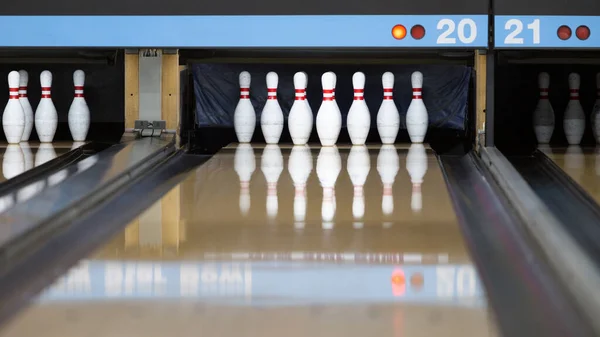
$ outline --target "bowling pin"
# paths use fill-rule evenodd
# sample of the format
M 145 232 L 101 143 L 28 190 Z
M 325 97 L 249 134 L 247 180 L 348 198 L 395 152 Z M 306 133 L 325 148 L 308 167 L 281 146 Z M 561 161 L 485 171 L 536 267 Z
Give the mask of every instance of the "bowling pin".
M 599 72 L 596 76 L 597 96 L 591 115 L 591 123 L 592 129 L 595 139 L 598 144 L 600 144 L 600 119 L 598 119 L 598 115 L 600 115 L 600 74 Z
M 305 72 L 297 72 L 293 78 L 295 90 L 295 100 L 290 110 L 288 121 L 288 128 L 294 145 L 303 145 L 307 143 L 311 133 L 313 124 L 313 114 L 306 98 L 307 76 Z
M 278 205 L 277 184 L 280 176 L 283 170 L 283 157 L 278 145 L 274 144 L 268 144 L 263 151 L 261 159 L 261 170 L 263 173 L 267 182 L 267 194 L 266 205 L 268 217 L 272 219 L 276 217 L 278 212 Z
M 365 209 L 364 185 L 370 170 L 370 159 L 367 147 L 364 145 L 353 145 L 351 148 L 347 161 L 347 170 L 354 188 L 352 211 L 354 222 L 353 228 L 363 228 L 363 220 Z
M 40 142 L 45 143 L 52 142 L 56 132 L 58 119 L 57 112 L 51 97 L 52 73 L 49 71 L 43 71 L 40 75 L 40 80 L 42 92 L 41 99 L 37 107 L 35 114 L 35 126 Z
M 242 215 L 247 215 L 251 205 L 250 186 L 250 181 L 256 167 L 254 151 L 251 145 L 247 143 L 241 143 L 236 149 L 234 157 L 234 169 L 238 175 L 240 183 L 239 208 Z
M 423 76 L 421 72 L 416 71 L 411 74 L 412 93 L 413 92 L 412 100 L 407 111 L 406 120 L 407 130 L 412 143 L 422 143 L 427 132 L 428 124 L 428 113 L 422 98 Z
M 334 99 L 335 74 L 332 72 L 327 72 L 322 75 L 321 79 L 323 90 L 323 101 L 317 113 L 316 124 L 317 132 L 322 146 L 331 146 L 335 145 L 338 139 L 341 128 L 342 119 L 340 110 Z
M 74 89 L 74 98 L 68 112 L 68 124 L 73 140 L 77 142 L 85 141 L 90 127 L 90 111 L 84 97 L 85 72 L 81 70 L 76 70 L 73 75 Z
M 549 100 L 549 84 L 550 80 L 548 72 L 541 72 L 538 77 L 538 82 L 540 93 L 540 95 L 538 103 L 533 114 L 533 124 L 536 137 L 539 144 L 549 144 L 555 125 L 555 118 L 554 111 Z
M 234 127 L 239 143 L 248 143 L 251 141 L 256 125 L 256 114 L 250 99 L 250 93 L 251 77 L 250 73 L 246 71 L 242 71 L 239 75 L 240 98 L 234 112 Z
M 20 76 L 19 93 L 19 99 L 21 103 L 25 116 L 25 126 L 23 134 L 21 141 L 25 142 L 29 140 L 33 127 L 33 110 L 31 105 L 28 99 L 27 91 L 28 81 L 28 73 L 24 69 L 19 71 Z
M 310 149 L 307 145 L 295 145 L 291 151 L 288 163 L 288 170 L 293 182 L 295 190 L 294 202 L 293 206 L 295 229 L 303 229 L 305 225 L 306 209 L 306 183 L 309 177 L 313 167 L 312 157 Z
M 422 210 L 422 192 L 421 188 L 428 166 L 426 150 L 422 143 L 413 143 L 410 147 L 406 160 L 406 169 L 408 172 L 411 179 L 412 186 L 411 203 L 411 208 L 414 212 L 418 212 Z
M 369 109 L 364 99 L 365 75 L 361 72 L 356 72 L 352 78 L 354 90 L 354 99 L 347 116 L 347 127 L 350 138 L 353 145 L 364 145 L 370 129 L 370 124 L 371 122 Z
M 381 181 L 383 185 L 382 208 L 383 215 L 391 215 L 394 209 L 393 192 L 393 186 L 397 174 L 399 170 L 399 158 L 396 149 L 393 145 L 384 144 L 380 149 L 377 159 L 377 170 L 380 176 Z
M 282 110 L 277 100 L 278 75 L 274 72 L 269 72 L 266 76 L 266 82 L 268 90 L 268 95 L 267 100 L 261 114 L 261 126 L 264 138 L 267 144 L 276 144 L 279 142 L 283 128 L 284 118 Z
M 400 118 L 398 110 L 393 100 L 394 74 L 390 72 L 385 72 L 382 76 L 382 82 L 384 95 L 383 96 L 383 100 L 380 106 L 377 116 L 377 129 L 383 144 L 393 144 L 398 134 L 400 122 Z
M 571 73 L 568 78 L 568 80 L 570 91 L 570 100 L 564 114 L 563 127 L 567 140 L 570 145 L 576 145 L 580 144 L 585 128 L 585 115 L 579 99 L 580 75 L 575 73 Z
M 11 71 L 8 76 L 9 92 L 9 99 L 4 111 L 2 119 L 3 128 L 8 144 L 18 144 L 22 138 L 25 126 L 25 114 L 19 98 L 19 88 L 20 76 L 17 71 Z
M 323 191 L 322 207 L 321 211 L 322 219 L 322 229 L 329 229 L 333 228 L 333 221 L 335 214 L 335 185 L 338 177 L 341 171 L 341 160 L 339 152 L 336 146 L 325 146 L 321 148 L 318 156 L 316 169 L 318 178 L 322 187 Z

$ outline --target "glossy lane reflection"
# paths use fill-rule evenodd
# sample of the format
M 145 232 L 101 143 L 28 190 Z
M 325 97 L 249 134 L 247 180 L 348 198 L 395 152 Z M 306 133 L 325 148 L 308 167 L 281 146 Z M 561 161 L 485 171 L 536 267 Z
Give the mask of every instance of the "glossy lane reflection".
M 48 337 L 70 335 L 195 336 L 200 326 L 205 334 L 238 335 L 241 328 L 247 335 L 274 336 L 284 334 L 289 336 L 328 335 L 360 336 L 374 334 L 400 336 L 463 336 L 467 327 L 470 335 L 496 336 L 494 324 L 489 317 L 483 288 L 463 242 L 436 158 L 431 150 L 420 145 L 408 148 L 360 146 L 354 147 L 248 146 L 224 149 L 136 219 L 120 234 L 61 278 L 3 332 L 2 337 L 42 334 Z M 258 164 L 263 174 L 252 174 Z
M 586 147 L 584 148 L 577 145 L 572 145 L 566 148 L 562 148 L 544 149 L 544 153 L 560 167 L 568 175 L 576 182 L 600 204 L 600 146 L 593 148 Z M 548 151 L 552 151 L 551 156 Z

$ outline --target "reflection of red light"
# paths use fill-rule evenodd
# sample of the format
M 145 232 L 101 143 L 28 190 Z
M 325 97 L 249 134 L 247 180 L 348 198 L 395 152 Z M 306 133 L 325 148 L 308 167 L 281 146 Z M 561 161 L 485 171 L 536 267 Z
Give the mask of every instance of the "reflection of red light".
M 576 36 L 581 40 L 586 40 L 589 38 L 590 34 L 590 30 L 587 26 L 581 25 L 583 26 L 579 26 L 576 30 Z
M 404 271 L 401 269 L 397 269 L 393 271 L 391 279 L 392 287 L 392 292 L 394 296 L 401 296 L 405 294 L 406 288 L 406 279 Z
M 566 40 L 570 38 L 572 34 L 572 33 L 571 29 L 567 26 L 565 25 L 563 25 L 559 27 L 557 33 L 558 37 L 562 40 Z
M 407 31 L 405 27 L 403 25 L 397 24 L 399 25 L 395 25 L 392 29 L 392 34 L 394 38 L 399 40 L 403 39 L 406 35 Z
M 424 278 L 422 274 L 420 273 L 416 273 L 410 277 L 410 282 L 411 288 L 412 288 L 418 291 L 419 290 L 421 290 L 424 284 Z
M 416 25 L 411 28 L 411 35 L 414 39 L 419 40 L 423 38 L 425 34 L 425 30 L 423 26 L 421 25 Z

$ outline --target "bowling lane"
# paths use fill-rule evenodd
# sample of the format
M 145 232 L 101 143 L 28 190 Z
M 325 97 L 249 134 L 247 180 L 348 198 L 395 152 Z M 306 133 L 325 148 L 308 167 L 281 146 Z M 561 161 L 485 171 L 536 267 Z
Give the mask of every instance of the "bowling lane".
M 12 178 L 28 170 L 29 170 L 72 150 L 84 144 L 81 142 L 57 142 L 53 143 L 23 142 L 17 145 L 12 143 L 12 145 L 2 142 L 0 145 L 0 159 L 2 163 L 0 178 L 0 183 Z
M 249 336 L 365 335 L 422 336 L 466 336 L 497 336 L 494 320 L 488 307 L 484 290 L 464 243 L 436 157 L 430 149 L 419 145 L 324 148 L 275 146 L 231 146 L 221 151 L 133 221 L 109 242 L 70 270 L 0 332 L 1 337 L 30 335 L 59 336 L 69 335 L 102 336 L 196 336 L 200 330 L 205 335 L 238 336 L 241 328 Z
M 543 152 L 569 176 L 576 182 L 598 203 L 600 203 L 600 148 L 573 146 L 557 148 L 542 147 L 538 148 Z

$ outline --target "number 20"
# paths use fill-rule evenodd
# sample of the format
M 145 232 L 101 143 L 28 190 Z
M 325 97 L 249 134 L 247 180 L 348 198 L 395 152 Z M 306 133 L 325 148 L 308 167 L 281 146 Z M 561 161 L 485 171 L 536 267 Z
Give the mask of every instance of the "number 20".
M 456 38 L 452 37 L 449 37 L 456 29 L 458 38 L 462 43 L 467 44 L 474 42 L 477 36 L 477 28 L 475 22 L 471 19 L 467 18 L 459 21 L 457 29 L 454 21 L 450 19 L 443 19 L 438 22 L 437 27 L 438 30 L 442 30 L 445 29 L 439 36 L 437 40 L 437 44 L 456 44 Z M 469 25 L 470 31 L 469 37 L 465 33 L 465 27 Z
M 506 37 L 504 41 L 505 44 L 524 44 L 524 39 L 521 37 L 517 37 L 523 30 L 523 21 L 516 19 L 509 19 L 505 24 L 504 28 L 510 32 Z M 533 44 L 540 44 L 540 20 L 536 18 L 533 22 L 527 25 L 527 29 L 532 30 L 533 36 Z M 509 31 L 514 28 L 515 30 Z

